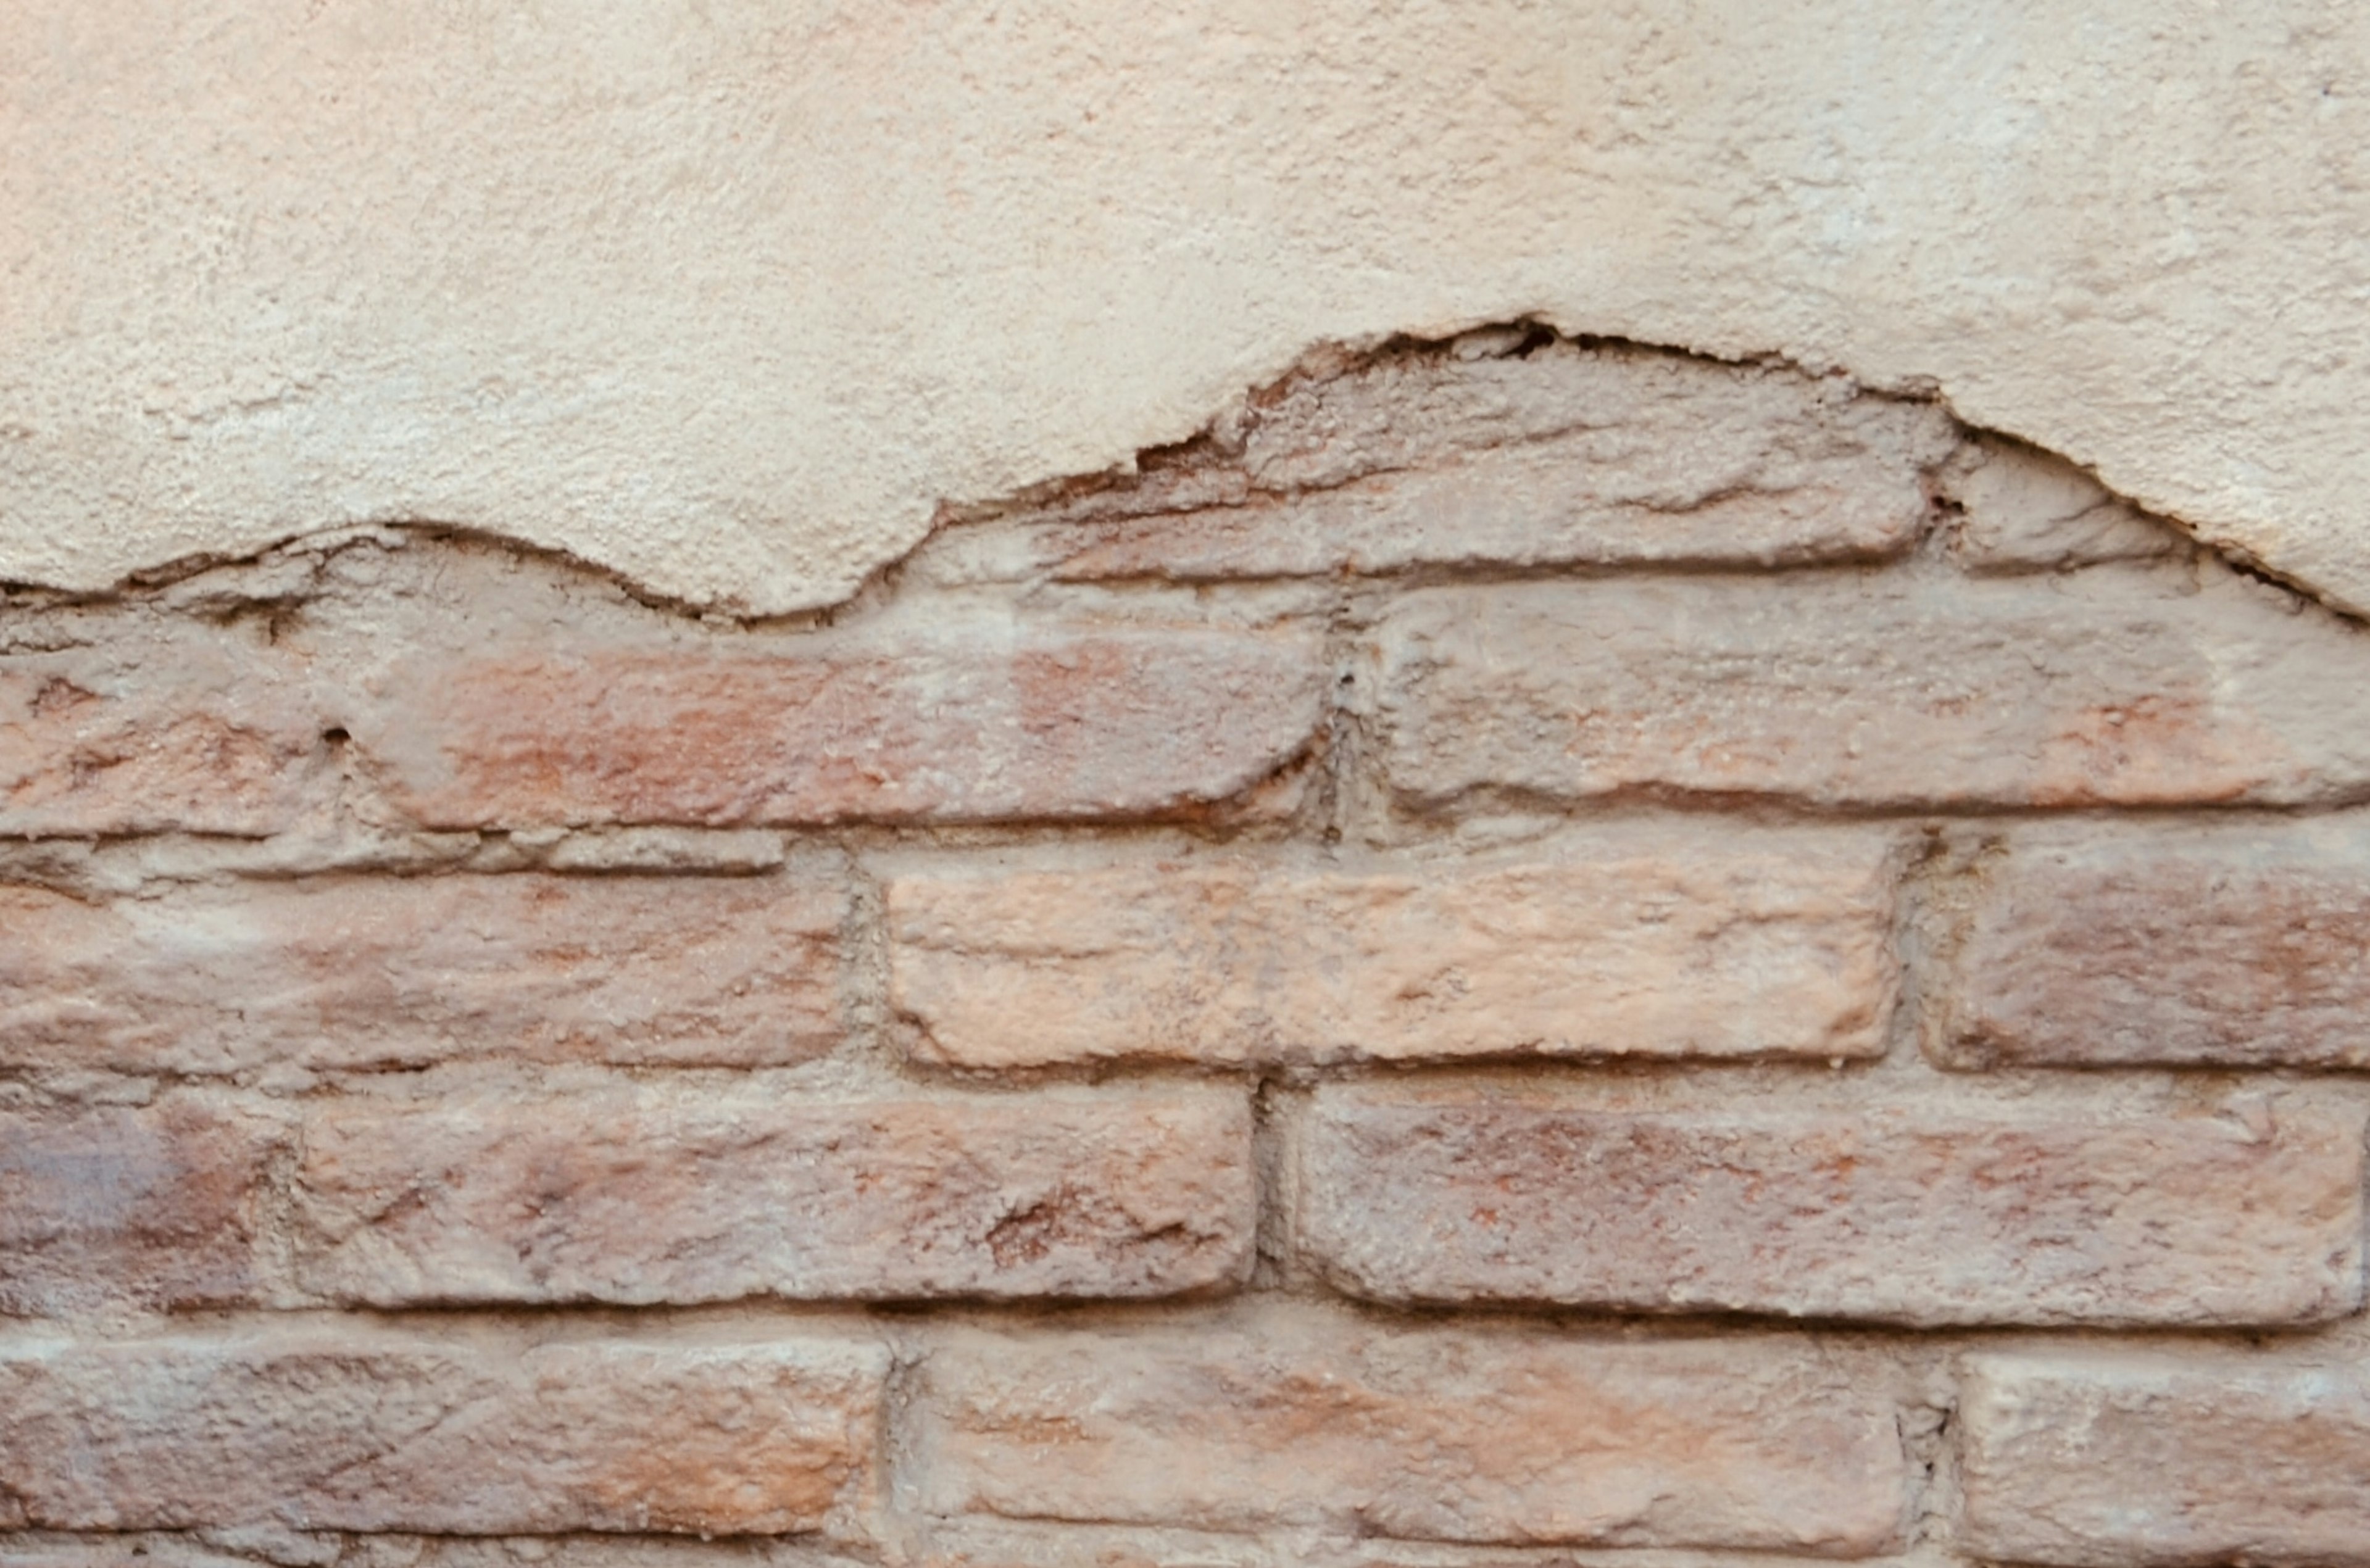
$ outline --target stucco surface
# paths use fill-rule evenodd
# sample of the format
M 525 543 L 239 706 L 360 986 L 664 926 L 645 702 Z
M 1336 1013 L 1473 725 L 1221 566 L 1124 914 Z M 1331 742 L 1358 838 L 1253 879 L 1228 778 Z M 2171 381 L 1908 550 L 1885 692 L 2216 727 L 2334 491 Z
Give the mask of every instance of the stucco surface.
M 603 563 L 662 595 L 751 612 L 833 602 L 927 532 L 935 507 L 1111 464 L 1190 432 L 1317 344 L 1536 315 L 1567 330 L 1839 369 L 1877 386 L 1938 390 L 1960 414 L 2090 464 L 2112 487 L 2358 610 L 2370 600 L 2370 9 L 2334 0 L 1521 4 L 1519 0 L 803 5 L 740 0 L 12 0 L 0 39 L 0 577 L 98 588 L 138 568 L 361 521 L 428 521 L 504 533 Z

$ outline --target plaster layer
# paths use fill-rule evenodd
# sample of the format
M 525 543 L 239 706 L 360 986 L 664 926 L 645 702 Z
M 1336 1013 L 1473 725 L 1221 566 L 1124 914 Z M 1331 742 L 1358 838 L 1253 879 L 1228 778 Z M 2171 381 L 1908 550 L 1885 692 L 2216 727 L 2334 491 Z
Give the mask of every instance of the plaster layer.
M 2370 457 L 2370 12 L 2337 0 L 1725 4 L 1662 0 L 1593 7 L 1457 0 L 851 6 L 733 1 L 13 0 L 0 60 L 0 576 L 86 589 L 190 555 L 242 555 L 287 536 L 362 522 L 432 521 L 500 532 L 605 565 L 657 594 L 751 614 L 834 602 L 926 534 L 938 508 L 1114 464 L 1190 433 L 1316 345 L 1519 318 L 1734 357 L 1770 354 L 1946 398 L 1962 417 L 2067 453 L 2123 493 L 2356 611 L 2370 607 L 2370 527 L 2355 503 Z

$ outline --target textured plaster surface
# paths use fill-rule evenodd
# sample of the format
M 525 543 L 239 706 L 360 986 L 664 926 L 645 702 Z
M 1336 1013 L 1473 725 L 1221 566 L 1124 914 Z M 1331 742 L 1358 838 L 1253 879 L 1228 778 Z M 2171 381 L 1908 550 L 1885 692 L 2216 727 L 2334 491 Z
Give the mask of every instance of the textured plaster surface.
M 1316 345 L 1533 315 L 1570 330 L 1843 370 L 1875 386 L 1939 391 L 1961 416 L 2069 454 L 2121 492 L 2357 610 L 2370 603 L 2370 10 L 2337 0 L 1725 4 L 1527 5 L 1507 0 L 846 5 L 624 0 L 12 0 L 0 39 L 0 576 L 97 588 L 140 568 L 366 521 L 455 523 L 573 552 L 671 598 L 764 613 L 834 602 L 927 532 L 937 508 L 1115 464 L 1189 434 Z

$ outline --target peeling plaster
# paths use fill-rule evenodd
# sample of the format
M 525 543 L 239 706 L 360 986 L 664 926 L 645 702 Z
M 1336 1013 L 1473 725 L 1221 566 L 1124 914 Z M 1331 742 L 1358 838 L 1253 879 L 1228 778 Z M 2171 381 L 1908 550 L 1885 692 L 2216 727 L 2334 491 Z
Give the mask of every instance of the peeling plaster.
M 1767 354 L 1945 399 L 1962 418 L 2071 455 L 2117 491 L 2345 607 L 2370 608 L 2370 535 L 2355 504 L 2370 440 L 2370 14 L 2339 2 L 2185 3 L 1542 6 L 1516 3 L 810 6 L 260 0 L 20 0 L 0 58 L 0 577 L 91 589 L 181 557 L 237 555 L 323 529 L 420 520 L 502 535 L 609 567 L 657 598 L 765 615 L 835 602 L 923 537 L 940 508 L 1130 463 L 1136 450 L 1185 437 L 1309 349 L 1518 317 L 1734 358 Z

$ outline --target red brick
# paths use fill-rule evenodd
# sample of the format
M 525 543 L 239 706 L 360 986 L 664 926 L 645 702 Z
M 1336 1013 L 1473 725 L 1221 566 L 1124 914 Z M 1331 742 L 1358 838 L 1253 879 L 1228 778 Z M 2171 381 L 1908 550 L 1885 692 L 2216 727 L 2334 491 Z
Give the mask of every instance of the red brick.
M 2054 1356 L 1988 1356 L 1973 1358 L 1962 1391 L 1964 1544 L 1985 1560 L 2093 1568 L 2215 1562 L 2370 1564 L 2370 1384 L 2357 1366 L 2285 1362 L 2203 1352 L 2175 1357 L 2091 1351 Z
M 973 636 L 891 652 L 775 644 L 773 652 L 627 651 L 494 657 L 412 671 L 351 724 L 355 738 L 403 809 L 429 825 L 450 828 L 640 823 L 731 825 L 1192 816 L 1250 793 L 1312 746 L 1320 725 L 1329 675 L 1316 640 L 1294 635 L 1188 630 L 1163 633 Z
M 1302 1248 L 1329 1276 L 1355 1293 L 1394 1302 L 1551 1304 L 1622 1310 L 1731 1310 L 1915 1323 L 2287 1323 L 2335 1319 L 2361 1306 L 2363 1116 L 2284 1104 L 2251 1127 L 2236 1118 L 2025 1110 L 2011 1120 L 1901 1110 L 1624 1113 L 1478 1094 L 1424 1097 L 1348 1089 L 1323 1092 L 1304 1133 L 1299 1180 Z
M 304 805 L 306 786 L 327 752 L 320 718 L 288 663 L 265 659 L 236 629 L 136 627 L 126 619 L 102 624 L 92 647 L 0 657 L 0 835 L 86 837 L 180 831 L 261 837 L 291 826 Z
M 1474 1543 L 1692 1546 L 1869 1556 L 1895 1541 L 1905 1497 L 1893 1402 L 1855 1379 L 1844 1358 L 1778 1340 L 1630 1343 L 1384 1330 L 1329 1317 L 1180 1332 L 950 1335 L 927 1363 L 915 1413 L 916 1472 L 927 1512 L 1249 1530 L 1306 1527 L 1365 1536 Z
M 1238 1284 L 1251 1264 L 1256 1207 L 1248 1100 L 1239 1090 L 843 1102 L 655 1090 L 507 1100 L 446 1097 L 410 1104 L 352 1101 L 325 1107 L 309 1122 L 299 1179 L 299 1276 L 306 1287 L 342 1300 L 390 1305 L 443 1302 L 698 1302 L 765 1295 L 799 1299 L 1145 1297 Z
M 2058 807 L 2231 802 L 2287 803 L 2340 798 L 2370 782 L 2370 635 L 2318 610 L 2285 614 L 2268 589 L 2209 569 L 2203 583 L 2125 569 L 2041 580 L 1814 575 L 1786 580 L 1718 578 L 1547 583 L 1435 590 L 1407 597 L 1380 629 L 1380 756 L 1400 803 L 1421 809 L 1473 798 L 1526 804 L 1617 795 L 1781 796 L 1821 807 Z
M 1863 1058 L 1880 1053 L 1893 991 L 1891 839 L 1855 832 L 1713 833 L 1592 832 L 1529 863 L 1432 863 L 1338 871 L 1271 859 L 1148 861 L 1076 871 L 985 869 L 892 876 L 886 884 L 892 1006 L 915 1024 L 926 1056 L 964 1067 L 998 1068 L 1105 1059 L 1167 1058 L 1210 1063 L 1420 1059 L 1502 1055 Z
M 482 1534 L 596 1531 L 865 1535 L 871 1511 L 885 1349 L 808 1340 L 747 1345 L 567 1341 L 504 1350 L 454 1335 L 440 1341 L 292 1328 L 264 1341 L 196 1339 L 0 1348 L 0 1516 L 14 1504 L 17 1523 L 59 1529 L 188 1528 L 270 1523 L 302 1529 Z
M 807 1060 L 838 1041 L 839 926 L 846 894 L 787 879 L 461 876 L 235 883 L 91 906 L 29 887 L 0 889 L 0 1064 L 229 1072 L 277 1062 L 361 1068 L 462 1058 L 754 1066 Z
M 2038 1063 L 2096 1065 L 2146 1063 L 2356 1068 L 2370 1066 L 2370 969 L 2361 959 L 2370 942 L 2370 843 L 2348 826 L 2307 826 L 2267 831 L 2201 832 L 2172 828 L 2085 844 L 2025 843 L 1985 869 L 1985 891 L 1962 955 L 1947 1059 L 1958 1065 Z
M 250 1299 L 258 1293 L 258 1230 L 269 1162 L 282 1135 L 270 1120 L 177 1097 L 148 1107 L 65 1108 L 26 1114 L 0 1113 L 0 1314 L 59 1314 L 129 1307 L 156 1310 L 229 1304 Z

